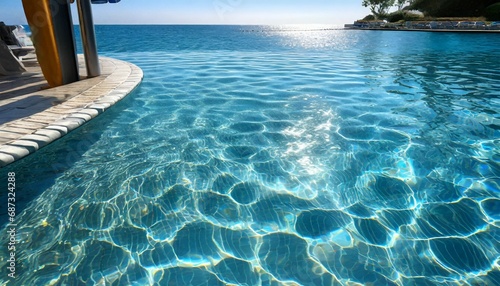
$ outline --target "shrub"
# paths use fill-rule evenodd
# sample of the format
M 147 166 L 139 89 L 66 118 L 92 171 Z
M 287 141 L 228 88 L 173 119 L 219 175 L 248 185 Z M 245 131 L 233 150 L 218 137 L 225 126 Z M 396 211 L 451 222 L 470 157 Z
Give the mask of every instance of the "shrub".
M 366 16 L 361 20 L 367 21 L 371 21 L 375 20 L 375 17 L 372 15 L 368 15 Z
M 397 22 L 404 19 L 405 17 L 404 13 L 401 11 L 398 11 L 391 13 L 388 15 L 387 14 L 387 18 L 386 18 L 388 22 Z
M 387 19 L 389 15 L 390 14 L 379 14 L 377 18 L 379 20 L 387 20 Z
M 402 18 L 406 21 L 417 21 L 422 19 L 423 18 L 423 14 L 422 13 L 418 11 L 414 11 L 410 10 L 411 11 L 404 11 L 404 18 Z
M 495 21 L 500 20 L 500 2 L 499 2 L 485 8 L 483 14 L 489 22 L 490 21 Z

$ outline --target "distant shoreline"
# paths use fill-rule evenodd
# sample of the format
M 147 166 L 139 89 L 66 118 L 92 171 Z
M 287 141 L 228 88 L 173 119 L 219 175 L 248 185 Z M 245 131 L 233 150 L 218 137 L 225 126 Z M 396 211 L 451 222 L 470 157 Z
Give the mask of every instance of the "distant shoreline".
M 348 27 L 344 27 L 344 30 L 367 30 L 388 31 L 401 31 L 422 32 L 444 32 L 465 33 L 500 33 L 500 30 L 482 30 L 462 29 L 432 29 L 428 28 L 426 29 L 404 28 L 396 28 L 378 27 L 368 28 Z
M 375 30 L 398 31 L 438 32 L 446 32 L 469 33 L 500 33 L 500 22 L 492 21 L 494 22 L 489 23 L 482 21 L 445 20 L 421 21 L 409 21 L 393 23 L 382 20 L 376 20 L 370 21 L 362 20 L 358 20 L 351 24 L 345 24 L 343 29 L 362 30 Z

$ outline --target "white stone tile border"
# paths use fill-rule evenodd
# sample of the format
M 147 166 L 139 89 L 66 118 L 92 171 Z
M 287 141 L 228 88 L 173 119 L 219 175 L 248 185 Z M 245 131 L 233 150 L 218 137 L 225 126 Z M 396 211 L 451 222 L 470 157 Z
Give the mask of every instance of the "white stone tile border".
M 143 73 L 141 69 L 133 64 L 119 60 L 105 57 L 99 57 L 103 70 L 113 69 L 111 73 L 101 75 L 100 77 L 89 79 L 79 81 L 73 84 L 58 87 L 44 91 L 48 93 L 62 92 L 73 93 L 77 90 L 77 95 L 66 101 L 31 116 L 53 118 L 56 113 L 60 115 L 58 119 L 33 132 L 26 134 L 26 128 L 18 138 L 1 145 L 0 146 L 0 167 L 6 166 L 34 152 L 74 130 L 99 115 L 129 94 L 139 85 L 143 78 Z M 5 124 L 0 127 L 1 132 L 3 126 L 13 130 L 14 126 L 29 126 L 30 117 L 25 117 Z M 92 91 L 95 87 L 96 91 Z

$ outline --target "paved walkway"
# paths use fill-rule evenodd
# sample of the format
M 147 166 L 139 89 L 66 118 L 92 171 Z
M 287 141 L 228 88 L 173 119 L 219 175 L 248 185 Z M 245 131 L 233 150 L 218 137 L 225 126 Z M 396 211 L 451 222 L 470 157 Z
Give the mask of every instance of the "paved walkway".
M 142 81 L 143 75 L 142 70 L 133 64 L 118 60 L 104 57 L 100 57 L 102 76 L 86 79 L 60 87 L 52 88 L 47 88 L 47 84 L 42 75 L 39 67 L 28 67 L 27 72 L 17 76 L 0 76 L 0 167 L 5 166 L 30 154 L 65 135 L 100 114 L 127 95 Z M 86 74 L 84 66 L 80 65 L 80 74 Z M 81 55 L 78 61 L 83 64 L 84 60 Z

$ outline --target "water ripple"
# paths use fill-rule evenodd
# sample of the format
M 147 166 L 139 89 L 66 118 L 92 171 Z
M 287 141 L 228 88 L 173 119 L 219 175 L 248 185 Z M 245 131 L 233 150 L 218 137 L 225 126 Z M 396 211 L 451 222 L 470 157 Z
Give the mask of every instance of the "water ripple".
M 500 285 L 500 114 L 500 79 L 497 68 L 499 42 L 490 35 L 323 30 L 226 27 L 222 27 L 152 27 L 150 31 L 140 27 L 117 28 L 117 47 L 106 54 L 136 63 L 146 72 L 143 84 L 132 94 L 98 118 L 50 146 L 9 167 L 18 176 L 20 205 L 17 217 L 17 285 L 421 285 Z M 6 282 L 8 250 L 0 249 L 0 282 Z M 144 41 L 127 41 L 131 33 L 152 35 Z M 197 28 L 205 31 L 202 37 L 194 32 Z M 103 50 L 113 46 L 104 40 Z M 236 35 L 235 41 L 220 41 Z M 1 236 L 2 245 L 7 243 L 7 236 Z M 109 27 L 98 27 L 97 31 L 108 31 Z

